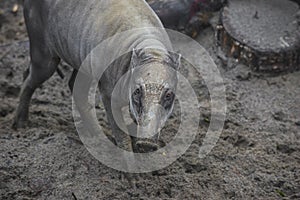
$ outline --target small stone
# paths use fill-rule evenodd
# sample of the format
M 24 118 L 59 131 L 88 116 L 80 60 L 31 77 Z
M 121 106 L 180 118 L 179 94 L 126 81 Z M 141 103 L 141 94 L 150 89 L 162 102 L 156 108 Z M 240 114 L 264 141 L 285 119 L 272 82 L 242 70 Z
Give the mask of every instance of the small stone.
M 290 146 L 291 145 L 283 144 L 277 144 L 277 151 L 281 152 L 282 153 L 289 154 L 294 152 L 295 151 L 297 150 L 295 148 Z
M 12 9 L 12 13 L 17 13 L 19 9 L 19 8 L 18 4 L 14 4 L 13 8 Z
M 273 114 L 273 118 L 278 121 L 284 121 L 284 120 L 286 117 L 285 113 L 281 112 L 283 111 L 278 111 L 280 112 L 277 112 Z

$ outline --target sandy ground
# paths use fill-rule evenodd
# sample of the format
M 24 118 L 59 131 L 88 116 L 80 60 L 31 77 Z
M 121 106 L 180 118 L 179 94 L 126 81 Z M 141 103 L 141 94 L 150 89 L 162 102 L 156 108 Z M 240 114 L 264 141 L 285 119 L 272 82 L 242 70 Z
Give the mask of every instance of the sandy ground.
M 66 65 L 59 66 L 67 77 L 63 80 L 56 74 L 35 93 L 32 101 L 30 113 L 30 124 L 28 128 L 16 131 L 11 129 L 12 117 L 17 104 L 23 73 L 29 62 L 29 42 L 19 42 L 27 39 L 21 9 L 15 15 L 10 11 L 15 0 L 11 1 L 0 1 L 0 151 L 0 199 L 14 200 L 19 199 L 86 199 L 300 199 L 300 139 L 300 72 L 272 75 L 253 73 L 245 66 L 236 64 L 230 61 L 225 66 L 218 60 L 214 43 L 213 30 L 210 28 L 204 29 L 197 39 L 210 53 L 217 63 L 225 82 L 228 108 L 224 129 L 218 143 L 208 156 L 203 159 L 198 159 L 198 149 L 209 124 L 209 110 L 203 109 L 199 132 L 195 140 L 187 152 L 170 166 L 162 170 L 151 173 L 141 174 L 135 192 L 130 188 L 127 182 L 121 180 L 121 173 L 107 167 L 92 157 L 79 140 L 73 121 L 71 109 L 71 96 L 67 86 L 67 80 L 72 70 Z M 200 83 L 194 87 L 199 91 L 199 97 L 203 102 L 210 97 L 206 89 Z M 109 131 L 107 123 L 103 120 L 99 122 Z M 168 124 L 176 123 L 176 118 L 172 117 Z M 170 127 L 165 130 L 169 134 L 174 130 Z M 101 117 L 104 113 L 99 111 Z

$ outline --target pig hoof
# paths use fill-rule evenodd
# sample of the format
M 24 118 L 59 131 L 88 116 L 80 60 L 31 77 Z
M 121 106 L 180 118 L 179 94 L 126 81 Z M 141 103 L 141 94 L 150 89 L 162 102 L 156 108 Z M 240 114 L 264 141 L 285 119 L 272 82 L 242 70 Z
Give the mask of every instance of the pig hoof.
M 137 188 L 136 183 L 137 185 L 137 178 L 134 174 L 126 173 L 122 173 L 121 175 L 121 179 L 123 182 L 127 181 L 131 188 L 131 190 L 132 188 L 135 192 Z
M 141 153 L 153 152 L 157 150 L 159 148 L 158 144 L 147 141 L 138 141 L 136 144 L 138 151 Z
M 21 128 L 25 128 L 27 125 L 27 121 L 23 120 L 14 120 L 12 127 L 14 130 L 20 129 Z

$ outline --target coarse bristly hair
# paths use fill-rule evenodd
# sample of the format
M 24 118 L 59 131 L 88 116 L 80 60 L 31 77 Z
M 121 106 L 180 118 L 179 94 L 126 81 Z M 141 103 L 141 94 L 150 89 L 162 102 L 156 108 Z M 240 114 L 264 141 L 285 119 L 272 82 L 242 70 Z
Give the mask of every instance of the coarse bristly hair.
M 144 49 L 134 49 L 132 53 L 137 55 L 132 55 L 132 61 L 134 65 L 133 67 L 144 65 L 148 64 L 152 62 L 156 62 L 167 65 L 174 66 L 178 65 L 180 55 L 175 56 L 176 53 L 170 52 L 169 52 L 165 50 L 148 48 Z

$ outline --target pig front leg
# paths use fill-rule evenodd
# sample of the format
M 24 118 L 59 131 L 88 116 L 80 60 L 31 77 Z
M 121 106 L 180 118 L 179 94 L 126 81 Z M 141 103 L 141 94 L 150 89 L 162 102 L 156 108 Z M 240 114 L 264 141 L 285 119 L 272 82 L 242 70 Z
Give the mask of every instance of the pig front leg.
M 25 127 L 28 120 L 28 115 L 30 102 L 33 94 L 35 90 L 47 80 L 51 77 L 56 70 L 60 60 L 58 57 L 54 57 L 48 52 L 42 51 L 32 46 L 31 53 L 31 63 L 29 69 L 29 73 L 26 78 L 23 84 L 20 95 L 19 100 L 19 104 L 16 111 L 14 121 L 12 126 L 14 129 L 23 128 Z
M 103 94 L 102 99 L 106 112 L 108 121 L 109 121 L 112 131 L 112 133 L 118 146 L 119 147 L 127 151 L 133 152 L 131 137 L 127 134 L 122 131 L 117 124 L 114 118 L 112 113 L 111 102 L 111 98 L 104 95 Z M 120 116 L 122 114 L 121 109 L 119 109 Z M 124 123 L 125 125 L 124 121 L 121 123 Z
M 70 81 L 71 91 L 74 86 L 75 78 L 77 79 L 75 84 L 76 90 L 73 90 L 73 96 L 77 107 L 81 116 L 83 122 L 90 133 L 94 133 L 101 132 L 99 129 L 99 123 L 97 119 L 93 114 L 92 109 L 93 111 L 93 106 L 89 103 L 89 92 L 92 85 L 93 80 L 89 77 L 79 71 L 74 70 Z M 111 98 L 107 95 L 102 95 L 102 100 L 107 114 L 107 118 L 110 124 L 115 141 L 119 147 L 124 149 L 124 150 L 132 152 L 132 148 L 131 137 L 122 131 L 118 126 L 114 118 L 112 113 L 111 102 Z M 133 188 L 135 188 L 135 179 L 131 174 L 125 173 L 125 177 Z M 134 158 L 130 157 L 125 159 L 125 167 L 129 166 L 134 162 Z M 106 94 L 105 92 L 101 92 L 101 94 Z M 100 92 L 101 90 L 99 86 Z M 121 109 L 120 112 L 121 114 Z
M 118 147 L 130 152 L 133 152 L 132 141 L 130 136 L 126 133 L 125 133 L 120 129 L 115 120 L 112 113 L 111 102 L 111 98 L 104 95 L 103 94 L 102 99 L 106 112 L 108 121 L 109 121 L 112 131 L 114 138 Z M 122 174 L 122 179 L 125 177 L 129 183 L 131 187 L 135 190 L 136 188 L 136 182 L 138 178 L 135 174 L 125 173 Z M 134 161 L 134 157 L 127 158 L 126 156 L 125 160 L 126 160 L 125 166 L 126 165 L 128 169 L 128 166 L 132 165 Z M 118 113 L 122 114 L 122 112 L 120 108 Z M 124 121 L 120 122 L 125 124 L 125 122 Z

